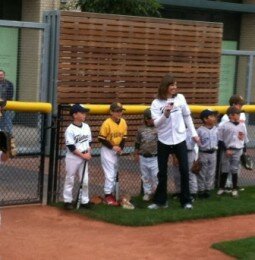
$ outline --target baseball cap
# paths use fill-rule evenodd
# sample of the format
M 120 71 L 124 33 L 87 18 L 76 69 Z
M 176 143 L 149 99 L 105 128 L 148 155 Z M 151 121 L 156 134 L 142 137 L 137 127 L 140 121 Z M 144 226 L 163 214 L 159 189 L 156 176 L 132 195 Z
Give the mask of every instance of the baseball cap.
M 203 120 L 205 118 L 207 118 L 211 115 L 217 115 L 218 113 L 218 111 L 214 111 L 209 109 L 207 109 L 203 110 L 200 114 L 200 119 Z
M 86 108 L 79 104 L 74 104 L 70 109 L 70 115 L 74 115 L 72 114 L 80 112 L 82 113 L 85 113 L 90 111 L 90 109 Z
M 148 108 L 144 110 L 144 119 L 151 119 L 152 118 L 151 113 L 151 112 L 150 108 Z
M 236 107 L 234 106 L 230 106 L 227 110 L 227 115 L 240 114 L 242 111 Z
M 121 111 L 125 110 L 122 105 L 121 103 L 117 102 L 113 102 L 110 106 L 110 111 L 115 111 L 113 112 Z

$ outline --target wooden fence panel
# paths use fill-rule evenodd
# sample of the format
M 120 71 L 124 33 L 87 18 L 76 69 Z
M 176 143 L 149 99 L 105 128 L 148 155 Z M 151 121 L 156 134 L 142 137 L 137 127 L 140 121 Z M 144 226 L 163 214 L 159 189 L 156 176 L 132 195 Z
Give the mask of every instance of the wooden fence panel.
M 155 96 L 160 81 L 163 75 L 169 72 L 173 72 L 177 79 L 180 92 L 184 93 L 189 103 L 214 104 L 218 102 L 218 89 L 222 35 L 222 24 L 214 23 L 151 18 L 133 17 L 90 13 L 68 12 L 61 12 L 58 93 L 58 103 L 111 103 L 114 99 L 126 104 L 149 104 Z

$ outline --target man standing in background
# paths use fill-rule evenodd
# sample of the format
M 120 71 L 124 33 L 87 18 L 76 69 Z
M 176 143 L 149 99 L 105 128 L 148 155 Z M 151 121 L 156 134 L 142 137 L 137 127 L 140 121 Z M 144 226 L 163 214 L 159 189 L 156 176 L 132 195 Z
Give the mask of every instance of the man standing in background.
M 4 100 L 5 101 L 12 100 L 14 91 L 13 88 L 13 84 L 5 78 L 5 71 L 1 69 L 0 70 L 0 99 Z M 0 108 L 2 115 L 1 117 L 0 115 L 0 130 L 5 131 L 11 134 L 12 134 L 13 125 L 12 121 L 13 117 L 13 111 L 8 111 L 4 110 L 6 103 L 5 105 L 0 107 Z

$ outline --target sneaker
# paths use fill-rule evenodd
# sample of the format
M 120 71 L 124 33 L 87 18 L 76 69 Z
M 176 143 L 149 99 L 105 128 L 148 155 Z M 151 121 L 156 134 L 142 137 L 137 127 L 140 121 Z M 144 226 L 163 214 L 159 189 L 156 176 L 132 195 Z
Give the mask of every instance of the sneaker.
M 119 203 L 118 203 L 113 195 L 107 195 L 104 200 L 104 203 L 108 205 L 115 206 L 119 206 Z
M 217 193 L 218 196 L 219 194 L 219 196 L 224 194 L 225 192 L 225 190 L 221 189 L 219 189 Z
M 232 193 L 233 198 L 234 197 L 238 197 L 238 195 L 239 195 L 237 190 L 233 190 Z
M 64 202 L 64 209 L 68 210 L 72 210 L 73 208 L 73 207 L 72 203 L 70 203 L 66 202 L 65 204 Z
M 145 194 L 143 197 L 143 201 L 150 201 L 151 199 L 151 195 L 149 194 Z
M 94 203 L 89 202 L 87 203 L 81 204 L 80 207 L 84 209 L 92 209 L 94 207 Z
M 186 209 L 191 209 L 189 210 L 193 209 L 193 208 L 192 204 L 188 203 L 184 205 L 183 208 Z
M 151 209 L 161 209 L 168 208 L 168 203 L 162 204 L 164 205 L 158 204 L 153 203 L 153 204 L 150 205 L 146 208 Z

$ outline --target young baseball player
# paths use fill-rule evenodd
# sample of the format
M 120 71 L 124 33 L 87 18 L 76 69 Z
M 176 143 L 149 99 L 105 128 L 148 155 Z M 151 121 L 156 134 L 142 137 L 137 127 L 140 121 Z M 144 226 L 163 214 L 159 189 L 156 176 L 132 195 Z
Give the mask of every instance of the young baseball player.
M 144 193 L 143 200 L 148 202 L 151 198 L 157 186 L 158 182 L 157 175 L 158 171 L 157 150 L 157 132 L 152 119 L 150 110 L 149 108 L 144 111 L 144 123 L 145 125 L 139 128 L 136 136 L 135 149 L 135 157 L 136 161 L 139 161 L 142 183 L 143 181 L 143 187 Z
M 89 109 L 85 108 L 79 104 L 74 104 L 70 110 L 70 114 L 73 118 L 73 122 L 68 126 L 65 132 L 65 140 L 67 151 L 65 160 L 66 166 L 66 176 L 64 186 L 63 196 L 64 200 L 64 207 L 67 209 L 72 209 L 73 207 L 72 203 L 73 199 L 72 192 L 74 184 L 74 179 L 77 172 L 78 174 L 80 181 L 84 170 L 85 170 L 82 193 L 81 203 L 80 207 L 88 209 L 93 205 L 89 202 L 88 179 L 88 162 L 91 158 L 91 146 L 90 146 L 92 139 L 90 127 L 84 122 L 86 118 L 86 113 L 89 112 Z M 85 168 L 83 167 L 86 162 Z
M 237 198 L 238 194 L 237 186 L 238 180 L 238 173 L 240 165 L 240 158 L 243 151 L 244 146 L 248 141 L 246 128 L 244 124 L 240 122 L 240 116 L 241 110 L 234 106 L 230 106 L 227 111 L 227 115 L 229 116 L 229 121 L 222 124 L 219 128 L 219 139 L 222 143 L 222 147 L 225 149 L 221 156 L 221 167 L 220 184 L 220 188 L 217 193 L 219 195 L 223 195 L 225 186 L 228 174 L 229 172 L 232 176 L 232 183 L 233 185 L 232 196 Z
M 229 104 L 230 106 L 234 106 L 239 109 L 241 110 L 245 102 L 243 97 L 242 96 L 238 94 L 235 94 L 231 96 L 229 100 Z M 232 180 L 231 182 L 232 176 L 229 174 L 227 179 L 225 192 L 230 193 L 231 193 L 231 186 Z M 230 121 L 229 120 L 229 118 L 227 114 L 225 114 L 221 119 L 219 126 L 220 126 L 226 122 Z M 241 112 L 239 121 L 245 125 L 246 117 L 244 112 Z M 220 165 L 220 160 L 221 156 L 220 153 L 222 149 L 219 146 L 219 153 L 217 159 L 218 168 L 216 169 L 219 169 Z M 243 150 L 244 155 L 246 152 L 246 145 Z M 219 170 L 218 171 L 219 173 Z
M 196 198 L 198 189 L 197 178 L 196 174 L 192 173 L 191 170 L 192 165 L 197 156 L 197 145 L 193 140 L 191 131 L 187 128 L 186 146 L 187 144 L 188 157 L 189 177 L 189 184 L 190 194 L 193 200 Z M 179 165 L 178 160 L 174 154 L 173 156 L 173 174 L 176 192 L 177 193 L 173 194 L 173 198 L 179 198 L 181 189 L 180 184 L 181 183 L 180 178 Z
M 216 152 L 218 148 L 218 129 L 215 125 L 217 121 L 217 111 L 213 111 L 208 109 L 201 111 L 200 118 L 204 124 L 198 128 L 197 132 L 200 138 L 199 151 L 199 159 L 202 165 L 201 170 L 197 177 L 198 183 L 198 197 L 203 198 L 210 198 L 210 192 L 214 187 L 215 174 L 216 166 Z
M 116 199 L 113 193 L 115 185 L 119 156 L 122 152 L 125 144 L 125 140 L 127 136 L 127 125 L 125 119 L 122 118 L 123 110 L 125 110 L 120 103 L 115 102 L 110 105 L 110 117 L 104 121 L 100 129 L 98 140 L 102 143 L 101 154 L 101 162 L 105 177 L 104 191 L 105 195 L 105 204 L 113 206 L 118 206 L 119 204 Z

